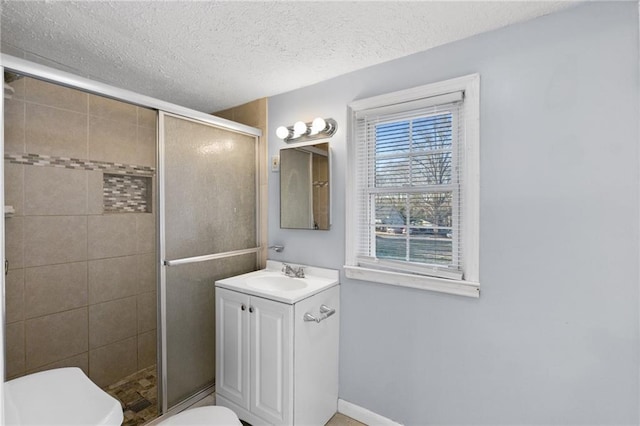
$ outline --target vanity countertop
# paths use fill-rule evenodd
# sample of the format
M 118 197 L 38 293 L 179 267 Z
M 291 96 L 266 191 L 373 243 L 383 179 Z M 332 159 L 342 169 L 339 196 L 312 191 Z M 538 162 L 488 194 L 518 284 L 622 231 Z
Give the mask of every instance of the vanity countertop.
M 282 271 L 283 262 L 268 260 L 266 269 L 252 272 L 219 280 L 215 282 L 216 287 L 224 288 L 289 304 L 294 304 L 313 295 L 339 284 L 339 274 L 336 270 L 286 263 L 294 267 L 303 266 L 305 278 L 294 278 L 285 276 Z

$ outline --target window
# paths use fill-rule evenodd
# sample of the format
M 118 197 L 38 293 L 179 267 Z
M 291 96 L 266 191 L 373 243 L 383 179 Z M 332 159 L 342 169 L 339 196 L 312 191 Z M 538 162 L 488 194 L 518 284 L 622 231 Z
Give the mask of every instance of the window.
M 474 75 L 353 102 L 349 107 L 351 136 L 348 145 L 350 172 L 347 194 L 347 256 L 345 270 L 347 277 L 396 285 L 408 286 L 477 297 L 479 293 L 478 270 L 478 154 L 479 76 Z

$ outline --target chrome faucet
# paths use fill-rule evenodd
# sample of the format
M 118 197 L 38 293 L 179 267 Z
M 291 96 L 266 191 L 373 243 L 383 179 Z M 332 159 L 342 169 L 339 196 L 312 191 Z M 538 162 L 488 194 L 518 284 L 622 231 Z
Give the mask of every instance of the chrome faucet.
M 283 272 L 285 276 L 290 277 L 301 278 L 305 278 L 304 269 L 305 268 L 301 266 L 297 267 L 297 268 L 285 263 L 283 263 L 282 272 Z

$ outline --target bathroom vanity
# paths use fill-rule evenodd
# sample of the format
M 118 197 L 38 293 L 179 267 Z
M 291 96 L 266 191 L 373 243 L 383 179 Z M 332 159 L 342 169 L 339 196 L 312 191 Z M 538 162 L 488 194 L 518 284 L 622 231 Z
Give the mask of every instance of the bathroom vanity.
M 338 271 L 304 266 L 304 278 L 285 276 L 281 271 L 284 265 L 280 262 L 267 261 L 267 269 L 216 281 L 216 403 L 234 410 L 240 418 L 254 425 L 324 425 L 337 410 L 338 383 L 339 294 Z

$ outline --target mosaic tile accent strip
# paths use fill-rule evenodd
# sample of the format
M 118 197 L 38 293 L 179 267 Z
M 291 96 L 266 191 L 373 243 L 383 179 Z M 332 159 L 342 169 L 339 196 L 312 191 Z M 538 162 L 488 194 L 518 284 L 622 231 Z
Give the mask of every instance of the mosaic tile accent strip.
M 105 212 L 114 212 L 118 213 L 131 212 L 140 212 L 147 213 L 151 212 L 151 197 L 150 199 L 152 181 L 150 177 L 133 176 L 103 173 L 103 207 Z
M 21 153 L 17 154 L 5 153 L 4 159 L 12 163 L 19 164 L 54 167 L 80 170 L 101 171 L 109 173 L 122 175 L 129 174 L 144 176 L 153 176 L 155 173 L 155 168 L 146 166 L 124 164 L 80 159 L 63 157 L 50 156 L 37 154 Z

